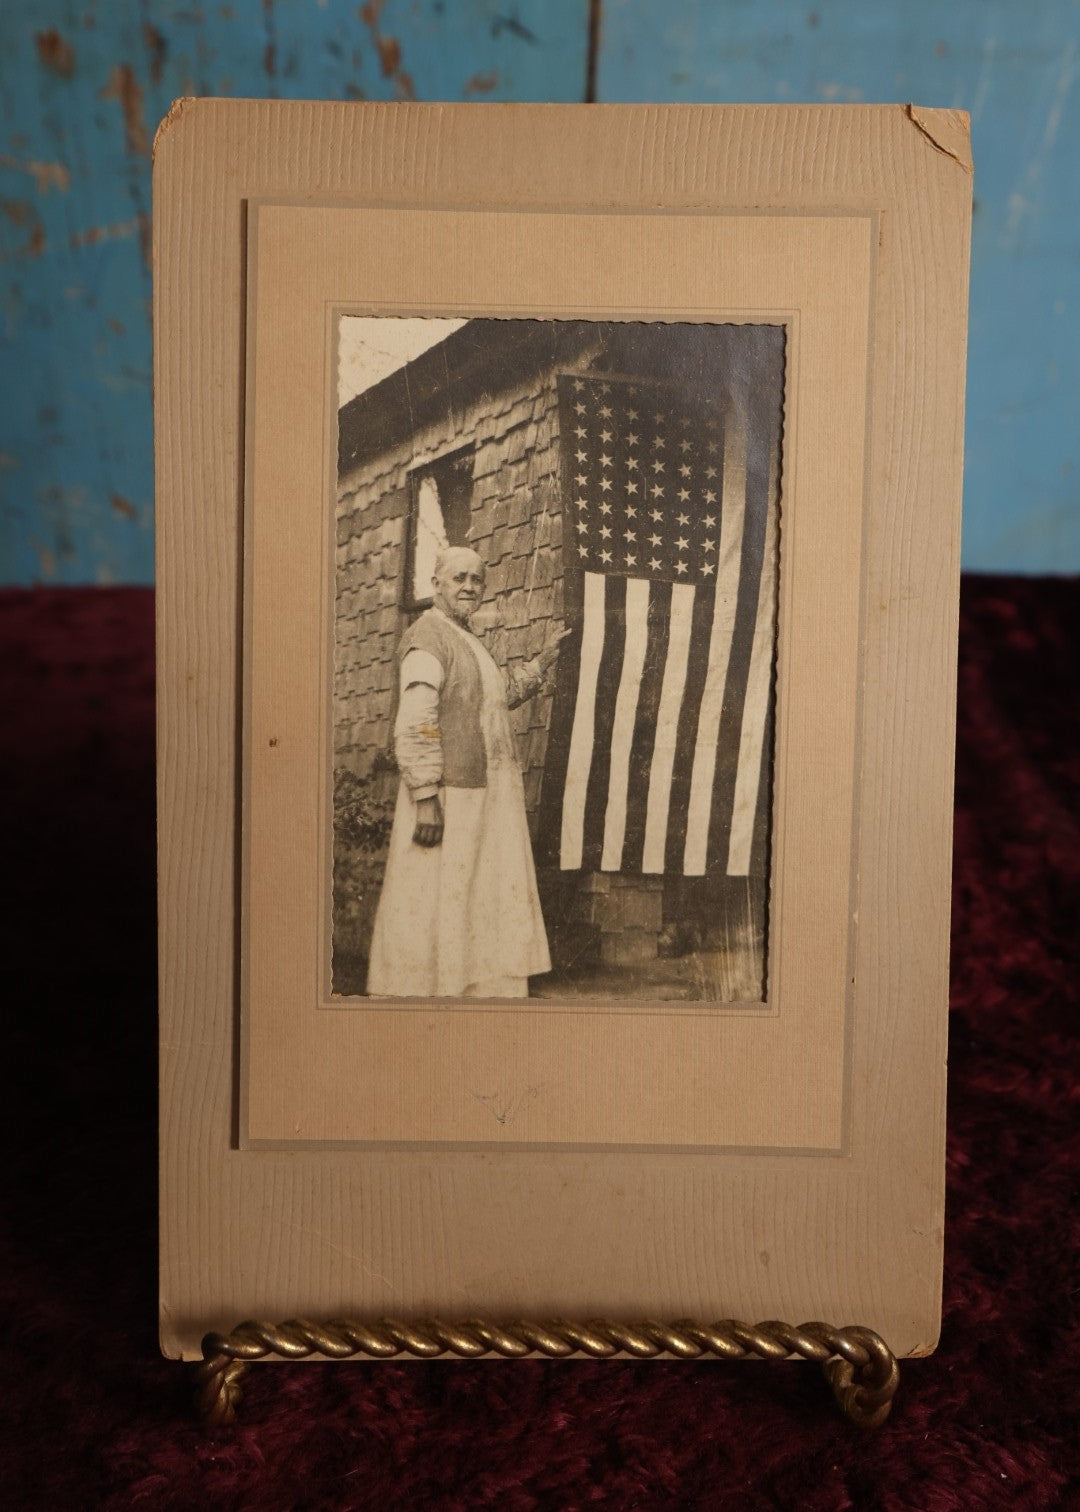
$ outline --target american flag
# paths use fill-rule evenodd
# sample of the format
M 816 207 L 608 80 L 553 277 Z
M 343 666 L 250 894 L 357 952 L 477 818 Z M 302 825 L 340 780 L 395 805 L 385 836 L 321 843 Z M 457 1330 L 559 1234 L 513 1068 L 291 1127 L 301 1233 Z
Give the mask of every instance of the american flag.
M 545 769 L 540 832 L 547 860 L 560 867 L 637 874 L 763 876 L 765 868 L 776 588 L 776 533 L 780 395 L 769 406 L 746 391 L 700 399 L 684 385 L 565 374 L 559 378 L 566 614 L 573 631 L 561 654 Z

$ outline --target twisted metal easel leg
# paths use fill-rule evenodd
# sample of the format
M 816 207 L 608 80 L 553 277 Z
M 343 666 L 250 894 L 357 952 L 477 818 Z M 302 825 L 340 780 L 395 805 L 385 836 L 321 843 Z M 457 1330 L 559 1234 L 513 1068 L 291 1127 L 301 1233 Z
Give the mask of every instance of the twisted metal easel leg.
M 370 1322 L 348 1319 L 317 1323 L 298 1318 L 277 1324 L 246 1320 L 229 1334 L 208 1333 L 203 1341 L 203 1361 L 196 1367 L 198 1382 L 197 1402 L 201 1417 L 209 1426 L 233 1423 L 241 1394 L 240 1381 L 250 1362 L 270 1357 L 344 1359 L 359 1356 L 381 1360 L 406 1355 L 420 1358 L 500 1356 L 513 1359 L 528 1356 L 609 1358 L 618 1354 L 641 1359 L 666 1355 L 690 1360 L 709 1356 L 729 1360 L 753 1356 L 770 1361 L 798 1356 L 821 1365 L 843 1414 L 857 1427 L 878 1428 L 888 1416 L 900 1377 L 895 1356 L 877 1333 L 860 1325 L 840 1328 L 816 1321 L 796 1326 L 774 1320 L 751 1325 L 730 1319 L 714 1323 L 592 1320 L 583 1323 L 563 1320 L 493 1322 L 480 1317 L 452 1323 L 437 1318 L 413 1320 L 383 1318 Z

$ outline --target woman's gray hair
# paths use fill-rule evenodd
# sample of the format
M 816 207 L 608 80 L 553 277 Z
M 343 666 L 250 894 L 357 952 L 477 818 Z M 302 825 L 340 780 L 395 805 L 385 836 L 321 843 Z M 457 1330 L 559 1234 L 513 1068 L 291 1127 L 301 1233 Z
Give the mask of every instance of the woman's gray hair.
M 453 558 L 463 555 L 473 558 L 478 562 L 481 569 L 486 574 L 486 565 L 481 557 L 473 548 L 466 546 L 455 546 L 449 545 L 440 548 L 436 556 L 433 569 L 433 577 L 440 577 L 448 562 Z

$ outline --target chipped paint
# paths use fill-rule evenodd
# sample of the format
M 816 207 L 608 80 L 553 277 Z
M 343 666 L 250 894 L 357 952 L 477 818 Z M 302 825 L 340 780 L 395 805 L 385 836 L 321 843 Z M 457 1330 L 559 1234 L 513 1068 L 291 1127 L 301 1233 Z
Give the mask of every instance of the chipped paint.
M 34 178 L 37 194 L 47 194 L 52 188 L 66 194 L 70 187 L 70 170 L 67 165 L 61 162 L 45 162 L 34 160 L 21 160 L 10 154 L 0 153 L 0 167 L 26 174 Z
M 382 75 L 393 82 L 397 89 L 399 98 L 410 100 L 417 98 L 412 76 L 401 68 L 401 45 L 396 37 L 382 33 L 379 27 L 379 22 L 387 0 L 367 0 L 359 9 L 359 17 L 367 27 L 378 52 Z
M 151 229 L 151 218 L 144 212 L 136 216 L 126 220 L 105 225 L 97 226 L 74 232 L 69 236 L 69 246 L 74 249 L 89 246 L 97 246 L 106 241 L 121 240 L 136 236 L 142 240 L 149 236 Z
M 153 573 L 150 504 L 132 522 L 109 501 L 152 499 L 152 428 L 149 380 L 150 139 L 155 148 L 200 93 L 350 99 L 580 99 L 589 81 L 597 99 L 800 99 L 911 98 L 972 111 L 980 206 L 974 240 L 964 563 L 987 569 L 1065 570 L 1080 567 L 1075 410 L 1080 358 L 1068 313 L 1080 307 L 1077 48 L 1072 0 L 1046 0 L 1036 8 L 911 0 L 903 7 L 825 7 L 816 0 L 771 0 L 770 7 L 710 6 L 701 0 L 666 9 L 648 0 L 495 0 L 461 6 L 417 0 L 353 0 L 325 5 L 239 0 L 133 1 L 8 0 L 0 75 L 11 128 L 0 143 L 0 200 L 25 208 L 0 215 L 1 453 L 19 461 L 17 473 L 0 461 L 6 579 L 28 582 L 42 576 L 41 542 L 58 581 L 149 581 Z M 84 506 L 66 508 L 62 550 L 54 534 L 56 505 L 37 496 L 53 487 L 86 489 Z M 272 39 L 274 75 L 264 72 L 264 47 Z M 591 24 L 595 26 L 594 70 L 588 67 Z
M 511 13 L 496 15 L 491 22 L 491 36 L 497 39 L 504 29 L 513 36 L 534 46 L 539 44 L 540 39 L 537 34 L 521 22 L 519 15 Z
M 966 421 L 963 565 L 971 570 L 1060 572 L 1080 570 L 1080 515 L 1075 484 L 1080 468 L 1075 410 L 1080 381 L 1080 351 L 1073 322 L 1054 313 L 1055 301 L 1080 308 L 1080 53 L 1075 0 L 1044 0 L 1038 5 L 988 4 L 966 0 L 945 8 L 936 0 L 907 0 L 903 6 L 823 5 L 814 0 L 770 0 L 769 6 L 708 4 L 701 0 L 663 8 L 650 0 L 606 0 L 595 90 L 598 100 L 748 101 L 914 100 L 908 151 L 923 153 L 943 174 L 973 171 L 979 206 L 973 229 Z M 966 110 L 972 118 L 971 158 L 961 117 Z
M 268 78 L 274 78 L 277 72 L 277 41 L 274 12 L 274 0 L 262 0 L 262 5 L 266 38 L 263 53 L 263 70 Z
M 44 226 L 35 208 L 28 201 L 3 199 L 0 203 L 0 210 L 9 223 L 21 232 L 25 230 L 27 239 L 15 248 L 12 253 L 0 254 L 0 261 L 7 261 L 10 257 L 21 258 L 39 258 L 46 249 L 47 240 Z
M 142 156 L 150 156 L 150 147 L 143 116 L 143 93 L 131 64 L 123 63 L 114 66 L 107 83 L 99 92 L 99 99 L 117 99 L 121 105 L 124 123 L 126 148 L 129 153 Z
M 149 582 L 153 572 L 153 492 L 150 358 L 151 155 L 200 94 L 389 99 L 463 97 L 464 79 L 497 80 L 481 98 L 575 99 L 581 95 L 588 0 L 505 0 L 465 6 L 385 0 L 361 17 L 359 0 L 337 3 L 189 0 L 124 0 L 7 0 L 0 77 L 10 127 L 0 140 L 0 199 L 21 206 L 12 217 L 0 212 L 0 452 L 19 461 L 18 470 L 0 465 L 0 576 L 9 581 L 40 581 L 45 564 L 56 582 Z M 114 507 L 113 495 L 135 505 L 135 519 Z M 265 46 L 273 42 L 273 76 L 264 72 Z
M 165 64 L 168 56 L 168 42 L 163 32 L 148 20 L 143 23 L 143 39 L 149 61 L 151 82 L 156 85 L 161 83 L 164 77 Z
M 494 72 L 486 74 L 474 74 L 465 84 L 463 88 L 463 94 L 467 97 L 479 94 L 490 94 L 498 85 L 498 75 Z
M 43 67 L 66 79 L 70 79 L 74 75 L 76 64 L 76 54 L 73 45 L 54 27 L 44 32 L 36 34 L 35 41 L 38 59 Z

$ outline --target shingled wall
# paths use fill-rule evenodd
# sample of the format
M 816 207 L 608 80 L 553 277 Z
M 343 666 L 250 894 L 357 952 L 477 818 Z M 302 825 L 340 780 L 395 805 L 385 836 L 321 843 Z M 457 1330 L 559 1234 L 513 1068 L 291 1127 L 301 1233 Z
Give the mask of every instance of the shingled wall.
M 563 572 L 557 373 L 590 370 L 605 351 L 603 339 L 563 328 L 558 351 L 537 365 L 528 348 L 512 369 L 494 359 L 490 367 L 449 367 L 426 392 L 439 392 L 439 403 L 429 403 L 419 423 L 402 435 L 386 426 L 386 417 L 412 413 L 412 399 L 424 390 L 420 374 L 366 416 L 369 428 L 354 438 L 339 480 L 336 559 L 335 766 L 366 780 L 375 809 L 390 817 L 399 783 L 392 755 L 392 726 L 396 705 L 396 647 L 411 617 L 404 605 L 411 471 L 470 445 L 474 446 L 469 540 L 488 566 L 485 600 L 472 623 L 498 664 L 507 668 L 535 656 L 562 610 Z M 592 963 L 634 968 L 656 962 L 658 937 L 664 925 L 664 888 L 661 879 L 548 870 L 537 874 L 555 968 Z M 334 981 L 338 993 L 360 992 L 385 861 L 385 847 L 371 852 L 340 847 L 335 856 L 334 917 Z M 510 713 L 523 774 L 530 829 L 535 840 L 552 697 L 547 690 Z M 642 327 L 607 332 L 607 361 L 618 338 L 642 342 Z M 636 359 L 637 371 L 650 372 L 648 355 Z M 619 354 L 623 371 L 635 359 L 624 350 Z
M 381 771 L 390 748 L 395 699 L 396 647 L 410 617 L 402 608 L 409 504 L 408 473 L 417 466 L 469 443 L 475 444 L 470 542 L 488 565 L 485 605 L 473 622 L 497 662 L 505 667 L 528 660 L 540 650 L 553 617 L 562 613 L 561 505 L 558 481 L 558 410 L 554 374 L 535 392 L 484 396 L 461 413 L 454 429 L 442 426 L 418 434 L 385 458 L 377 473 L 342 479 L 338 505 L 335 763 L 363 776 Z M 531 826 L 536 821 L 551 702 L 549 691 L 512 712 Z
M 340 479 L 337 526 L 337 621 L 335 643 L 335 765 L 368 780 L 374 804 L 390 814 L 398 782 L 392 759 L 392 726 L 396 705 L 396 647 L 411 617 L 404 608 L 411 470 L 468 444 L 475 446 L 469 540 L 487 564 L 487 594 L 473 624 L 498 664 L 507 667 L 531 659 L 541 649 L 552 619 L 562 614 L 562 514 L 559 487 L 559 435 L 555 371 L 540 376 L 529 388 L 480 395 L 471 403 L 406 438 L 378 461 Z M 338 992 L 358 992 L 386 858 L 383 851 L 335 858 L 335 985 Z M 530 828 L 535 835 L 552 694 L 547 690 L 510 712 L 523 775 Z

